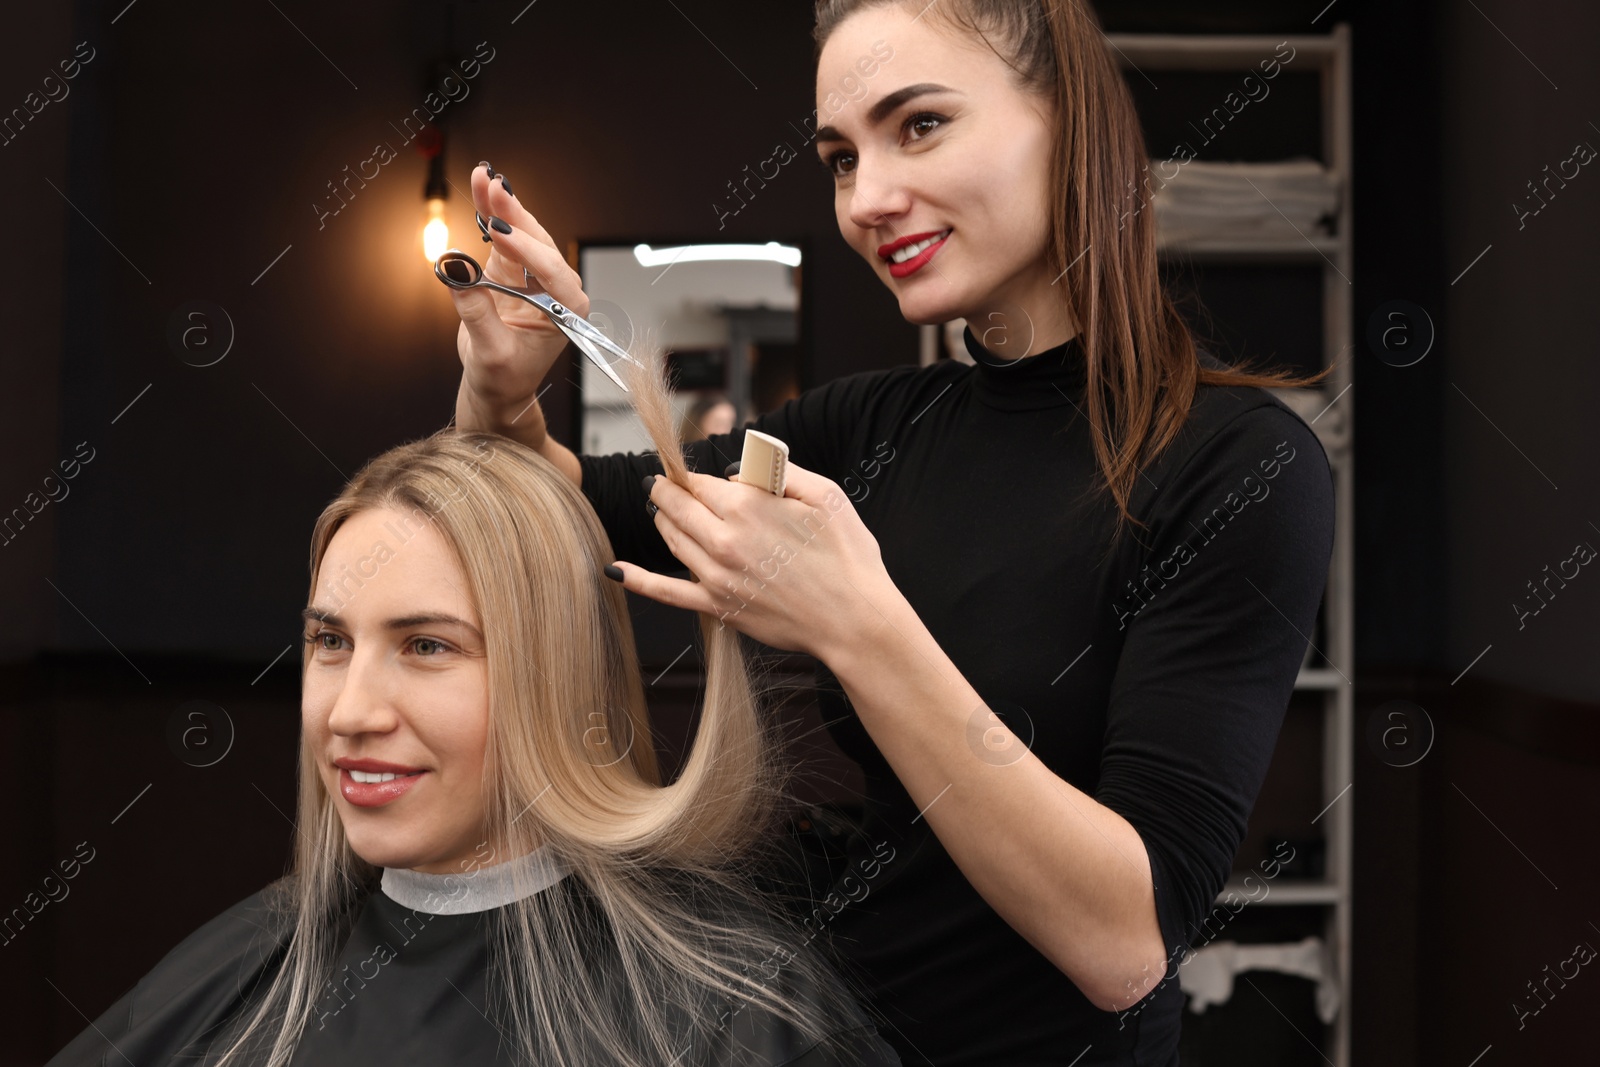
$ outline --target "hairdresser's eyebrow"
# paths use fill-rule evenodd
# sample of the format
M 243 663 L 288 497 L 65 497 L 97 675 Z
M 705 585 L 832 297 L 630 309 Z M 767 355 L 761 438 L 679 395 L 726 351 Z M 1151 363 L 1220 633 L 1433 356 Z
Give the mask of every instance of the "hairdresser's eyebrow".
M 391 619 L 381 624 L 385 630 L 397 631 L 431 625 L 452 625 L 464 628 L 482 641 L 482 633 L 469 622 L 445 613 L 434 612 L 416 614 Z M 347 623 L 337 614 L 313 605 L 303 610 L 301 616 L 303 620 L 321 622 L 340 629 L 349 629 Z
M 867 126 L 876 126 L 906 102 L 921 96 L 937 93 L 956 93 L 964 96 L 957 90 L 934 83 L 918 83 L 901 88 L 884 96 L 871 106 L 866 115 Z M 829 125 L 818 129 L 816 136 L 818 143 L 845 140 L 836 127 Z

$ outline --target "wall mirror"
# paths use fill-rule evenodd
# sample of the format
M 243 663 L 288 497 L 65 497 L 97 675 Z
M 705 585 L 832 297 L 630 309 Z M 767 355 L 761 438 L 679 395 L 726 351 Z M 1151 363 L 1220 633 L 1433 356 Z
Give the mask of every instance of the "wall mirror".
M 589 320 L 626 348 L 640 332 L 653 334 L 666 350 L 675 388 L 681 438 L 685 440 L 732 430 L 798 395 L 806 366 L 801 337 L 803 243 L 794 240 L 762 243 L 598 240 L 577 242 L 577 268 L 591 302 Z M 578 440 L 588 455 L 651 449 L 626 395 L 596 367 L 580 357 Z

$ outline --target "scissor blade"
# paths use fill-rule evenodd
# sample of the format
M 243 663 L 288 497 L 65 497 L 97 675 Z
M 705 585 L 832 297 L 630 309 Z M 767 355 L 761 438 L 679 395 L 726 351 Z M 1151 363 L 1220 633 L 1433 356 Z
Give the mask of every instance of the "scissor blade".
M 574 331 L 582 332 L 598 351 L 609 353 L 612 362 L 623 360 L 630 362 L 637 362 L 628 351 L 614 342 L 602 331 L 587 320 L 571 313 L 569 308 L 570 320 L 565 324 Z
M 591 323 L 568 309 L 566 321 L 559 323 L 569 337 L 608 377 L 627 392 L 627 388 L 612 365 L 619 360 L 638 363 L 627 350 L 618 345 Z
M 569 338 L 582 353 L 623 391 L 630 391 L 594 340 L 575 329 L 564 327 Z
M 623 391 L 630 391 L 611 365 L 613 358 L 637 362 L 627 351 L 614 343 L 596 327 L 564 305 L 560 305 L 546 292 L 535 292 L 493 284 L 493 288 L 519 297 L 540 308 L 567 337 L 576 346 Z

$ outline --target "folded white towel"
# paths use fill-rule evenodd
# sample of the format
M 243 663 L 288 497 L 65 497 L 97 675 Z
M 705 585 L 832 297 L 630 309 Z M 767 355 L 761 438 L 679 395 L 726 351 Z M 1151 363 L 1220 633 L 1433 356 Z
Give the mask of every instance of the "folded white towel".
M 1306 235 L 1329 232 L 1324 220 L 1337 212 L 1340 192 L 1338 179 L 1317 161 L 1297 159 L 1270 163 L 1223 163 L 1169 160 L 1152 165 L 1150 181 L 1159 230 L 1166 241 L 1198 236 L 1246 236 L 1263 237 L 1292 236 L 1296 230 Z
M 1338 1014 L 1340 999 L 1339 989 L 1325 945 L 1319 937 L 1309 937 L 1299 942 L 1275 944 L 1242 944 L 1230 941 L 1212 942 L 1189 954 L 1179 967 L 1181 989 L 1192 997 L 1188 1006 L 1198 1014 L 1214 1003 L 1225 1003 L 1232 994 L 1234 975 L 1243 971 L 1268 970 L 1298 975 L 1317 982 L 1316 1005 L 1318 1016 L 1324 1024 L 1330 1024 Z

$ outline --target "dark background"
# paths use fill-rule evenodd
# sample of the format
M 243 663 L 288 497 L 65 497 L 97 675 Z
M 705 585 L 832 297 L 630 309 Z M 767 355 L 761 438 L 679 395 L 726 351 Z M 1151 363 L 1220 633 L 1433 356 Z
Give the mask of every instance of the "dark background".
M 61 102 L 48 105 L 0 148 L 0 189 L 13 250 L 3 259 L 0 514 L 21 505 L 65 459 L 91 454 L 69 487 L 0 549 L 1 914 L 9 912 L 84 841 L 95 851 L 61 899 L 0 948 L 0 1064 L 41 1064 L 198 924 L 283 872 L 291 830 L 299 693 L 296 640 L 312 519 L 367 457 L 450 422 L 459 377 L 453 308 L 416 248 L 426 164 L 409 146 L 320 228 L 315 204 L 423 99 L 431 63 L 495 49 L 468 98 L 447 108 L 451 181 L 488 157 L 560 243 L 616 235 L 806 239 L 803 384 L 916 360 L 916 330 L 837 234 L 828 179 L 806 149 L 719 232 L 715 203 L 815 109 L 810 4 L 708 0 L 429 4 L 79 2 L 10 9 L 0 41 L 0 114 L 8 114 L 85 41 L 95 50 Z M 1588 166 L 1520 229 L 1512 205 L 1581 141 L 1600 146 L 1600 13 L 1583 2 L 1102 3 L 1107 29 L 1300 34 L 1348 21 L 1354 38 L 1355 457 L 1357 730 L 1386 701 L 1408 697 L 1427 708 L 1439 735 L 1422 763 L 1393 769 L 1356 737 L 1354 1059 L 1361 1064 L 1507 1064 L 1591 1055 L 1600 979 L 1580 973 L 1519 1031 L 1510 1003 L 1584 941 L 1600 946 L 1597 861 L 1600 580 L 1585 570 L 1520 631 L 1510 604 L 1581 540 L 1600 543 L 1592 295 L 1599 286 L 1600 174 Z M 1305 329 L 1291 281 L 1218 276 L 1204 284 L 1225 355 L 1291 349 Z M 1399 298 L 1426 308 L 1439 337 L 1421 364 L 1391 368 L 1361 342 L 1373 310 Z M 176 760 L 165 734 L 175 712 L 196 699 L 224 707 L 237 735 L 223 762 L 200 769 Z M 176 311 L 196 299 L 224 308 L 237 334 L 224 360 L 188 366 L 166 340 Z M 650 688 L 671 750 L 696 694 L 691 655 Z M 1294 139 L 1294 107 L 1240 121 L 1236 158 L 1248 158 L 1255 138 Z M 1197 93 L 1157 76 L 1141 107 L 1202 111 Z M 451 203 L 454 244 L 479 248 L 460 198 Z M 560 433 L 573 396 L 561 380 L 546 399 Z

